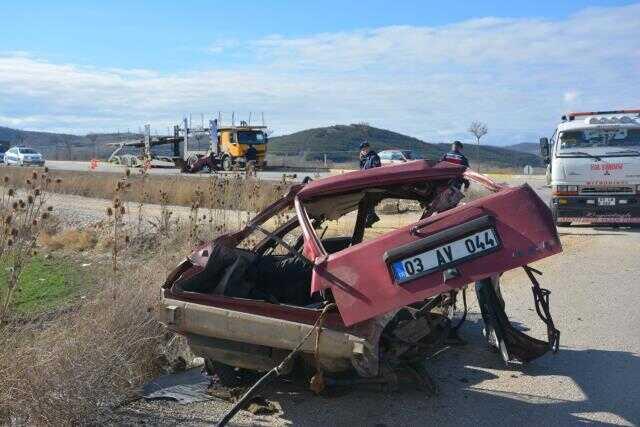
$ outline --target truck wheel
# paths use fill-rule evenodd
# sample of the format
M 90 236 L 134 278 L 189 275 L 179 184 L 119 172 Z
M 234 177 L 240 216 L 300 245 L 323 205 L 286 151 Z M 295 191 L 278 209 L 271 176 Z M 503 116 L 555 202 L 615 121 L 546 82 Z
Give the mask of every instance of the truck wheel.
M 226 171 L 231 171 L 232 169 L 232 161 L 230 157 L 228 156 L 226 157 L 224 157 L 222 161 L 222 169 Z
M 557 206 L 550 202 L 549 205 L 552 215 L 553 220 L 556 225 L 562 227 L 566 227 L 570 226 L 571 222 L 558 222 L 557 217 L 558 219 L 558 210 Z
M 226 364 L 209 359 L 205 359 L 205 369 L 208 375 L 217 377 L 219 382 L 222 386 L 231 388 L 243 386 L 256 379 L 256 375 L 254 372 L 244 369 L 236 368 Z

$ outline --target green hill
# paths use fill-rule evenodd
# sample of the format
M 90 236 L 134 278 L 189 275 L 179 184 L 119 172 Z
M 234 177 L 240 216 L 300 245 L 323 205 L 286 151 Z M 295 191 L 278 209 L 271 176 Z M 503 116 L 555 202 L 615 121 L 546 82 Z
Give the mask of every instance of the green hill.
M 387 149 L 408 149 L 413 151 L 418 157 L 430 159 L 438 159 L 449 150 L 450 145 L 443 143 L 435 144 L 425 142 L 419 139 L 383 129 L 377 128 L 362 124 L 351 124 L 309 129 L 288 135 L 269 138 L 269 154 L 303 155 L 306 160 L 322 160 L 326 153 L 327 159 L 337 162 L 348 162 L 357 159 L 358 147 L 363 140 L 367 140 L 375 151 L 379 151 Z M 542 161 L 539 156 L 532 154 L 489 145 L 480 145 L 480 160 L 482 164 L 500 167 L 521 167 L 525 165 L 542 166 Z M 465 153 L 473 164 L 476 157 L 476 147 L 467 143 Z

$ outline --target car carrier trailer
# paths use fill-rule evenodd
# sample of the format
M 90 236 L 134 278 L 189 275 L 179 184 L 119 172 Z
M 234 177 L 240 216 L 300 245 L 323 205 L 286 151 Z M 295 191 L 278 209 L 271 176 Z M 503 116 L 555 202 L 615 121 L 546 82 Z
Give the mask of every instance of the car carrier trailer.
M 178 167 L 184 172 L 189 172 L 191 168 L 200 158 L 207 157 L 211 160 L 207 163 L 211 169 L 229 171 L 239 169 L 244 169 L 247 165 L 247 153 L 252 146 L 255 151 L 256 158 L 253 162 L 253 166 L 259 169 L 267 166 L 266 158 L 268 138 L 266 125 L 253 125 L 244 121 L 237 125 L 233 119 L 231 125 L 219 126 L 219 119 L 209 120 L 209 126 L 190 127 L 188 119 L 184 118 L 182 125 L 173 126 L 173 135 L 151 135 L 150 126 L 146 124 L 144 133 L 140 138 L 107 144 L 116 148 L 109 157 L 108 162 L 135 167 L 141 166 L 158 167 Z M 152 148 L 159 146 L 172 146 L 172 154 L 163 156 L 154 154 Z M 134 155 L 123 153 L 128 149 L 139 149 L 139 154 Z

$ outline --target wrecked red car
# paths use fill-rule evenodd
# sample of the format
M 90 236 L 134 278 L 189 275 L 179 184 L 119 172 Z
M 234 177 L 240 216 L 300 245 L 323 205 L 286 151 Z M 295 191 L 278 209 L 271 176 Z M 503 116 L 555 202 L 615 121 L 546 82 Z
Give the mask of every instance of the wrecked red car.
M 377 382 L 391 370 L 416 361 L 454 336 L 467 311 L 455 321 L 454 312 L 467 285 L 474 282 L 488 342 L 499 350 L 506 362 L 526 362 L 558 348 L 559 335 L 549 314 L 549 292 L 538 285 L 535 271 L 527 264 L 563 251 L 549 208 L 528 185 L 510 188 L 498 185 L 486 177 L 445 162 L 413 161 L 404 164 L 353 172 L 292 186 L 287 194 L 257 215 L 240 231 L 224 235 L 197 249 L 170 274 L 162 289 L 162 322 L 175 332 L 186 336 L 193 352 L 205 358 L 207 368 L 223 379 L 234 380 L 244 370 L 268 372 L 299 346 L 298 361 L 305 366 L 320 370 L 328 377 L 348 371 Z M 547 341 L 531 338 L 511 326 L 504 309 L 499 283 L 500 273 L 523 266 L 531 280 L 536 310 L 547 326 Z M 399 206 L 398 220 L 382 220 L 371 228 L 365 228 L 367 214 L 388 204 Z M 464 204 L 460 183 L 468 178 L 494 192 Z M 326 315 L 312 340 L 306 340 L 322 313 Z

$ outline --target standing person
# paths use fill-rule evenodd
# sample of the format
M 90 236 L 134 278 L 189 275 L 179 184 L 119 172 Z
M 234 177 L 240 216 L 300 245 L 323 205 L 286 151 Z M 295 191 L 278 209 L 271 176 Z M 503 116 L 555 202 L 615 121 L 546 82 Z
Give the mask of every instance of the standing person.
M 375 151 L 371 149 L 369 143 L 366 141 L 360 144 L 360 153 L 359 157 L 360 161 L 360 169 L 363 170 L 379 167 L 381 166 L 381 162 L 379 156 Z M 375 207 L 371 206 L 366 216 L 365 221 L 365 228 L 370 228 L 375 223 L 379 221 L 380 219 L 375 212 Z
M 445 161 L 467 167 L 469 167 L 468 159 L 464 156 L 463 152 L 463 144 L 457 140 L 452 143 L 451 150 L 442 157 L 441 161 Z
M 359 157 L 360 161 L 360 169 L 362 170 L 369 169 L 382 166 L 378 155 L 375 151 L 371 149 L 369 143 L 366 141 L 360 144 L 360 153 Z
M 256 149 L 253 145 L 250 145 L 245 154 L 246 167 L 246 171 L 248 175 L 256 175 L 256 169 L 258 157 L 258 153 Z
M 468 169 L 469 165 L 468 158 L 462 153 L 463 149 L 463 144 L 457 140 L 452 143 L 451 150 L 442 157 L 441 161 L 445 161 L 451 163 L 467 167 Z M 452 183 L 456 188 L 461 189 L 464 184 L 465 190 L 468 189 L 470 183 L 467 179 L 463 178 L 457 178 Z

